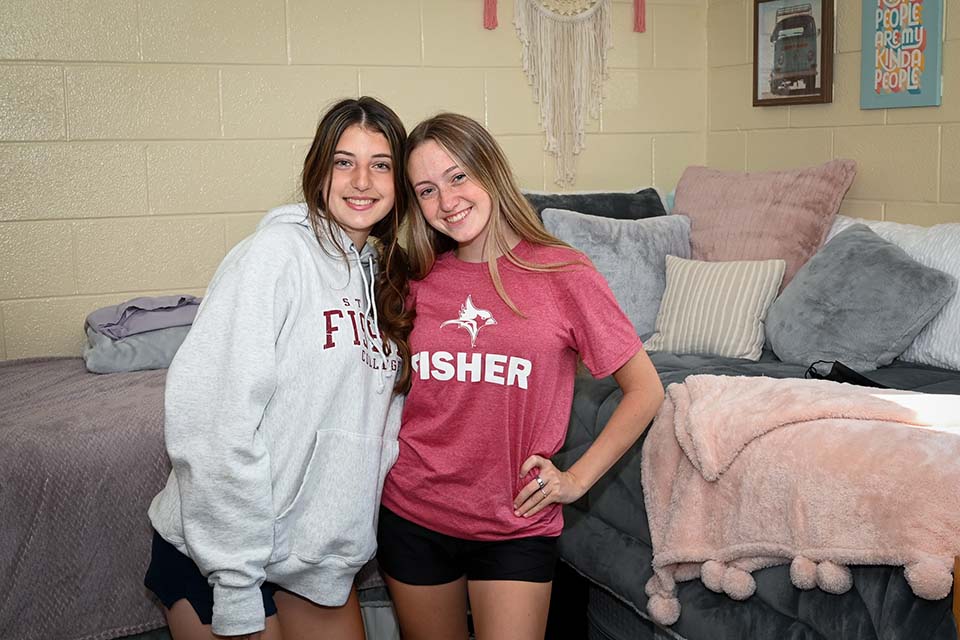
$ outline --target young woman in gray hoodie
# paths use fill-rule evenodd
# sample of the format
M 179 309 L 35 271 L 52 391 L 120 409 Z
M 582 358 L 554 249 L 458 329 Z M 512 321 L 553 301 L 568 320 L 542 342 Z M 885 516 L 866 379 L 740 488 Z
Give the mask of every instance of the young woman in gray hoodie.
M 412 320 L 403 307 L 407 289 L 405 259 L 395 238 L 407 208 L 404 185 L 404 127 L 394 112 L 378 101 L 365 97 L 338 102 L 322 117 L 303 169 L 304 204 L 281 207 L 268 213 L 255 232 L 228 253 L 214 277 L 191 330 L 168 371 L 165 400 L 165 440 L 173 468 L 167 484 L 150 505 L 149 516 L 155 530 L 151 563 L 144 582 L 164 604 L 174 640 L 227 636 L 272 639 L 286 637 L 363 638 L 363 627 L 353 581 L 357 571 L 374 555 L 377 512 L 385 474 L 396 459 L 402 392 L 410 385 L 408 338 Z

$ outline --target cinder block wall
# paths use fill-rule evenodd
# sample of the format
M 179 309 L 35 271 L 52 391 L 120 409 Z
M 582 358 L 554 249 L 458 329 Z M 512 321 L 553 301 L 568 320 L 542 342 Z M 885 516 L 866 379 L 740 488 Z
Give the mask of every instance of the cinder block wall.
M 834 98 L 831 104 L 752 108 L 751 80 L 752 72 L 753 0 L 710 0 L 708 10 L 708 120 L 707 159 L 710 166 L 752 171 L 818 164 L 833 158 L 854 158 L 858 164 L 858 175 L 841 208 L 843 214 L 924 225 L 960 221 L 960 7 L 955 0 L 945 0 L 946 38 L 943 49 L 943 98 L 941 107 L 876 110 L 860 110 L 861 0 L 835 0 Z
M 436 110 L 461 111 L 486 123 L 504 146 L 524 187 L 551 190 L 554 165 L 544 154 L 536 109 L 520 66 L 521 49 L 513 27 L 513 0 L 501 0 L 498 30 L 483 30 L 481 0 L 2 0 L 0 10 L 0 359 L 81 353 L 83 319 L 90 310 L 138 295 L 186 292 L 200 294 L 226 251 L 252 230 L 265 209 L 297 199 L 297 175 L 321 108 L 340 96 L 377 95 L 396 109 L 409 127 Z M 627 188 L 655 184 L 671 189 L 685 165 L 704 162 L 706 145 L 706 0 L 653 0 L 648 3 L 648 33 L 633 33 L 631 1 L 614 0 L 614 41 L 602 120 L 591 123 L 575 189 Z

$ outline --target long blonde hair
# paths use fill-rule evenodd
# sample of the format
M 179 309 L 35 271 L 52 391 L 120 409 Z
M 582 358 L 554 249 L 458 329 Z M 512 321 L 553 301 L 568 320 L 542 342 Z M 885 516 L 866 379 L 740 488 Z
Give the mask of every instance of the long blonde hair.
M 551 264 L 536 264 L 525 260 L 516 255 L 509 245 L 505 227 L 509 229 L 522 239 L 533 244 L 571 248 L 566 244 L 546 231 L 533 208 L 520 191 L 505 155 L 493 136 L 481 125 L 469 117 L 453 113 L 440 113 L 418 124 L 407 138 L 407 159 L 418 146 L 432 140 L 449 155 L 466 175 L 490 196 L 491 209 L 484 251 L 491 279 L 501 299 L 518 315 L 523 315 L 504 289 L 497 265 L 497 257 L 503 255 L 510 263 L 527 270 L 541 272 L 554 271 L 578 262 L 574 261 Z M 425 220 L 422 213 L 408 217 L 409 223 L 406 229 L 406 243 L 412 279 L 422 279 L 430 272 L 439 254 L 456 249 L 457 244 L 453 239 L 436 231 Z M 419 203 L 408 182 L 409 197 L 411 201 Z

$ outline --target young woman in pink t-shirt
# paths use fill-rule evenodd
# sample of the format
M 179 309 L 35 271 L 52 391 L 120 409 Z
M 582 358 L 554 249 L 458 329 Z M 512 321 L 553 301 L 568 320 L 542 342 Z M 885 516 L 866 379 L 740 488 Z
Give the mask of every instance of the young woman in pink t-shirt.
M 467 597 L 478 640 L 532 639 L 544 636 L 556 555 L 556 539 L 562 529 L 562 506 L 579 498 L 634 444 L 659 407 L 664 391 L 632 325 L 617 304 L 606 282 L 584 255 L 548 234 L 519 190 L 501 148 L 483 127 L 466 116 L 442 113 L 419 124 L 408 138 L 407 174 L 421 215 L 412 217 L 407 244 L 413 271 L 408 302 L 417 314 L 410 340 L 414 380 L 403 413 L 397 462 L 386 479 L 380 516 L 378 553 L 405 640 L 467 639 Z M 568 470 L 560 470 L 549 460 L 563 444 L 569 419 L 578 358 L 598 377 L 613 375 L 623 391 L 623 399 L 594 444 Z

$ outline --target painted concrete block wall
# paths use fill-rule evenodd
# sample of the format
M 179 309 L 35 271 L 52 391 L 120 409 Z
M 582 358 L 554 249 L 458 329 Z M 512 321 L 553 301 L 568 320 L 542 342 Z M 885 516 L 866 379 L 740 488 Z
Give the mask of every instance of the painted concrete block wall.
M 377 95 L 396 109 L 409 127 L 436 110 L 457 110 L 485 122 L 504 146 L 524 188 L 552 190 L 553 162 L 544 155 L 536 108 L 520 67 L 520 45 L 513 28 L 513 1 L 501 0 L 498 30 L 484 31 L 480 0 L 3 0 L 0 11 L 0 358 L 80 354 L 83 318 L 92 309 L 139 295 L 188 292 L 200 295 L 225 252 L 253 229 L 265 209 L 298 199 L 297 175 L 321 109 L 339 96 Z M 650 0 L 647 34 L 632 33 L 632 2 L 614 0 L 614 43 L 602 117 L 591 123 L 575 189 L 623 189 L 654 184 L 671 189 L 685 166 L 706 160 L 707 0 Z
M 832 104 L 767 107 L 753 107 L 751 91 L 752 64 L 753 0 L 709 0 L 707 23 L 708 35 L 708 108 L 707 163 L 714 167 L 753 171 L 818 164 L 833 158 L 852 158 L 858 162 L 858 175 L 842 206 L 841 214 L 925 225 L 960 221 L 960 9 L 955 0 L 945 1 L 945 39 L 943 51 L 943 95 L 941 107 L 876 110 L 860 110 L 861 0 L 835 0 L 834 98 Z

